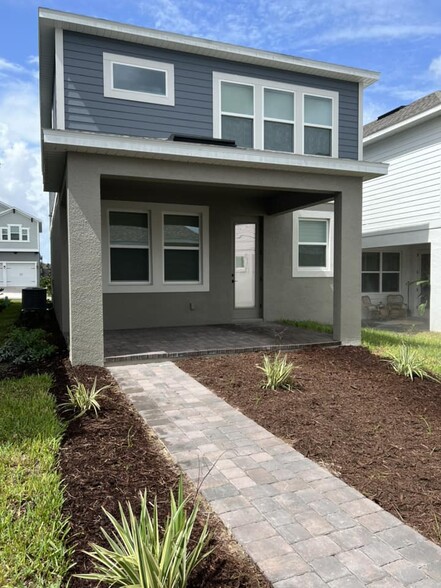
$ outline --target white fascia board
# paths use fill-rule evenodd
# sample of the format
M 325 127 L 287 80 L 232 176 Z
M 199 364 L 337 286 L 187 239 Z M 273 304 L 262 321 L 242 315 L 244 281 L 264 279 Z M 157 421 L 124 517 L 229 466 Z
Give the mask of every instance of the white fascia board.
M 43 222 L 38 218 L 35 216 L 25 212 L 15 206 L 12 206 L 6 203 L 2 202 L 0 203 L 3 204 L 9 208 L 1 212 L 0 213 L 0 217 L 14 210 L 20 214 L 39 223 Z
M 297 155 L 287 153 L 227 147 L 189 143 L 174 142 L 163 139 L 151 139 L 74 131 L 61 131 L 46 129 L 43 133 L 43 151 L 62 152 L 74 151 L 129 156 L 134 157 L 164 159 L 200 163 L 281 170 L 287 170 L 309 173 L 324 173 L 336 175 L 359 176 L 370 179 L 387 174 L 388 164 L 317 156 Z
M 333 64 L 230 44 L 184 35 L 156 30 L 112 21 L 44 8 L 39 8 L 39 22 L 45 22 L 53 27 L 96 35 L 175 50 L 193 53 L 281 69 L 303 72 L 308 74 L 339 79 L 356 82 L 362 82 L 365 87 L 370 85 L 379 79 L 379 72 Z
M 385 128 L 368 136 L 363 139 L 363 144 L 365 145 L 373 143 L 383 138 L 394 134 L 430 119 L 441 113 L 441 105 L 440 105 L 414 116 L 410 118 Z

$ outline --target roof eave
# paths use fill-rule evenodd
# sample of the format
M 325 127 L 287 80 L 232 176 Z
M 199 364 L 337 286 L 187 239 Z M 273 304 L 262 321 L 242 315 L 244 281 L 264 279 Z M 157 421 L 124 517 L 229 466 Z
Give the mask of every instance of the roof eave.
M 422 123 L 441 114 L 441 104 L 439 105 L 419 114 L 400 122 L 385 128 L 363 138 L 363 145 L 371 144 L 375 142 Z

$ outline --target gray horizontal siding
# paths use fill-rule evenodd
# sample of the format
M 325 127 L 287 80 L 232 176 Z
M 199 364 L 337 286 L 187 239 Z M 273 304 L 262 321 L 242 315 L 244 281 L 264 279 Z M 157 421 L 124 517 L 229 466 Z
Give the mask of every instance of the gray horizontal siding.
M 172 133 L 188 133 L 209 137 L 213 135 L 212 95 L 212 72 L 216 71 L 339 92 L 339 157 L 358 159 L 358 85 L 354 83 L 228 61 L 103 38 L 66 31 L 64 37 L 65 92 L 65 112 L 66 128 L 71 129 L 157 138 L 166 137 Z M 103 51 L 175 64 L 175 107 L 103 97 Z

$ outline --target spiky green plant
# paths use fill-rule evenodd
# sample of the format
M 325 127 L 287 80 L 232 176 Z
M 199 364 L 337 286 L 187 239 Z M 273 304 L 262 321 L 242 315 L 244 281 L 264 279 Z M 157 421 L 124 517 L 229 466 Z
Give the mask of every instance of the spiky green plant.
M 406 343 L 402 343 L 398 348 L 396 352 L 388 352 L 386 361 L 390 364 L 396 373 L 414 380 L 414 377 L 418 377 L 422 380 L 426 378 L 438 381 L 435 377 L 431 376 L 424 368 L 423 361 L 418 356 L 416 350 Z
M 156 498 L 152 506 L 152 515 L 148 509 L 147 493 L 140 493 L 141 507 L 139 518 L 135 517 L 131 504 L 127 503 L 127 516 L 119 503 L 119 521 L 104 509 L 103 509 L 113 528 L 112 535 L 101 529 L 108 547 L 92 544 L 92 551 L 87 553 L 94 561 L 96 572 L 78 575 L 79 578 L 99 581 L 114 587 L 147 588 L 185 588 L 192 572 L 211 552 L 206 549 L 210 537 L 208 529 L 208 518 L 193 548 L 190 550 L 190 540 L 199 509 L 199 503 L 195 504 L 190 514 L 186 512 L 187 501 L 184 497 L 182 477 L 179 483 L 176 499 L 171 491 L 170 513 L 167 519 L 163 533 L 161 533 Z
M 94 411 L 95 416 L 98 416 L 98 412 L 101 407 L 98 399 L 100 395 L 105 389 L 109 388 L 109 384 L 98 389 L 97 388 L 97 378 L 95 377 L 92 387 L 88 388 L 75 377 L 75 384 L 71 387 L 67 386 L 68 401 L 59 405 L 63 408 L 67 408 L 75 413 L 74 419 L 79 418 L 91 410 Z
M 287 355 L 282 356 L 280 351 L 272 358 L 266 354 L 264 357 L 262 366 L 258 365 L 255 366 L 264 373 L 265 379 L 262 384 L 262 388 L 274 390 L 281 388 L 287 389 L 291 389 L 292 372 L 294 368 L 293 364 L 287 360 Z

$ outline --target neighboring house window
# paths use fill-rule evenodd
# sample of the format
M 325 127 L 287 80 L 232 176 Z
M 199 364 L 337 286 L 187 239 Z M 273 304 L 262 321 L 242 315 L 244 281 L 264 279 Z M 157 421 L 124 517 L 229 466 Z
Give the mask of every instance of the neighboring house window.
M 109 220 L 110 260 L 110 276 L 111 282 L 149 282 L 150 278 L 149 239 L 149 218 L 147 213 L 116 211 L 109 211 Z
M 194 282 L 198 283 L 200 280 L 200 217 L 195 215 L 164 214 L 164 282 Z
M 235 258 L 235 268 L 236 272 L 245 272 L 247 268 L 247 260 L 245 256 L 246 255 L 236 255 Z
M 213 120 L 214 136 L 226 139 L 234 139 L 238 146 L 302 154 L 338 157 L 338 92 L 314 89 L 258 79 L 213 72 Z
M 0 237 L 2 241 L 19 241 L 29 242 L 29 228 L 24 228 L 20 225 L 11 224 L 6 227 L 1 227 L 0 232 Z
M 377 293 L 398 292 L 400 289 L 400 252 L 362 252 L 362 292 Z
M 173 106 L 175 101 L 174 94 L 174 68 L 173 64 L 159 62 L 127 56 L 103 53 L 104 96 L 109 97 Z
M 305 210 L 293 213 L 293 277 L 332 277 L 333 273 L 333 213 L 330 211 L 320 211 Z
M 105 293 L 154 292 L 190 292 L 209 291 L 209 208 L 205 206 L 116 201 L 103 201 L 102 205 L 103 213 L 102 238 L 104 246 L 103 253 L 103 287 Z

